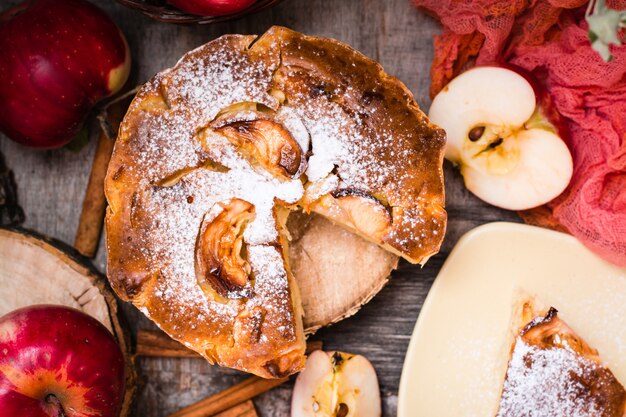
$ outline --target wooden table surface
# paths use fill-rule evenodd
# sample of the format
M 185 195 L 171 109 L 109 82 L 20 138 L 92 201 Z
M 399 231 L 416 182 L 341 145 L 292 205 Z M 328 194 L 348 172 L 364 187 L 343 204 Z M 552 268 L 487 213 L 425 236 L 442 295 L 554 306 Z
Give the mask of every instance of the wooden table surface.
M 380 62 L 388 72 L 403 81 L 414 94 L 422 109 L 427 110 L 430 103 L 428 95 L 429 70 L 433 52 L 432 37 L 440 29 L 434 20 L 411 7 L 409 0 L 286 0 L 276 7 L 234 22 L 205 26 L 178 26 L 156 22 L 111 0 L 94 1 L 109 13 L 127 36 L 132 52 L 134 82 L 143 83 L 157 72 L 174 64 L 183 53 L 226 33 L 261 33 L 273 25 L 283 25 L 308 34 L 332 37 L 347 43 Z M 316 338 L 323 340 L 327 350 L 341 350 L 363 354 L 373 362 L 378 374 L 382 392 L 384 416 L 396 416 L 398 387 L 404 358 L 414 324 L 429 289 L 447 255 L 462 234 L 480 224 L 495 221 L 520 221 L 515 213 L 499 210 L 482 203 L 465 190 L 460 174 L 446 164 L 445 170 L 448 228 L 442 251 L 422 268 L 402 262 L 386 287 L 355 316 L 317 333 Z M 91 143 L 78 152 L 63 150 L 40 152 L 24 148 L 0 136 L 0 149 L 14 172 L 19 189 L 19 200 L 27 215 L 24 226 L 72 244 L 76 230 L 95 146 L 96 129 L 94 124 Z M 139 417 L 158 417 L 167 415 L 245 378 L 242 373 L 209 365 L 201 359 L 159 359 L 139 359 L 141 384 L 133 415 Z M 288 384 L 254 399 L 260 416 L 288 416 L 292 384 Z M 141 328 L 154 329 L 154 325 L 130 305 L 123 305 L 122 309 L 134 333 Z M 94 264 L 104 272 L 106 257 L 102 241 Z M 15 4 L 17 0 L 0 0 L 0 11 Z

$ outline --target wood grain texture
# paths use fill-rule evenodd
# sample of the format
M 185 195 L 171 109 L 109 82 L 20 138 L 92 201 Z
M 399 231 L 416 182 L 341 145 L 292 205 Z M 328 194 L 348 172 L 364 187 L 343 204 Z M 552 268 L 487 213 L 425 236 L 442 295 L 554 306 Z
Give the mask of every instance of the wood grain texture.
M 274 24 L 287 26 L 307 34 L 333 37 L 350 44 L 381 63 L 387 71 L 402 80 L 414 94 L 421 107 L 427 111 L 430 101 L 428 97 L 429 70 L 433 52 L 432 35 L 439 32 L 438 25 L 429 17 L 413 9 L 407 0 L 286 0 L 277 7 L 237 21 L 209 26 L 174 26 L 157 22 L 108 0 L 92 0 L 108 11 L 127 36 L 134 60 L 133 77 L 143 83 L 157 72 L 176 63 L 183 53 L 224 33 L 261 33 Z M 366 355 L 377 369 L 383 396 L 383 415 L 390 417 L 396 415 L 397 393 L 403 360 L 415 321 L 429 289 L 446 256 L 462 234 L 480 224 L 498 220 L 519 221 L 515 213 L 498 210 L 483 203 L 467 192 L 457 171 L 446 165 L 445 171 L 447 208 L 449 215 L 448 229 L 441 253 L 430 260 L 424 268 L 401 262 L 387 286 L 356 315 L 317 333 L 316 338 L 323 340 L 327 350 L 342 350 Z M 16 176 L 21 202 L 27 215 L 26 226 L 68 242 L 73 242 L 96 141 L 76 154 L 68 150 L 33 152 L 1 137 L 0 147 Z M 211 366 L 202 360 L 190 358 L 139 358 L 143 383 L 135 407 L 135 417 L 163 417 L 247 378 L 243 373 Z M 254 399 L 259 416 L 288 417 L 292 383 L 290 382 Z M 130 305 L 121 304 L 135 335 L 138 329 L 154 329 L 152 323 Z M 95 263 L 103 271 L 105 263 L 104 246 L 101 242 Z M 0 0 L 0 10 L 14 4 L 18 0 Z
M 97 251 L 101 233 L 103 228 L 104 218 L 107 203 L 104 190 L 104 183 L 108 166 L 113 150 L 115 142 L 114 138 L 108 136 L 109 132 L 100 129 L 91 167 L 91 171 L 84 196 L 82 209 L 73 246 L 83 255 L 89 258 L 95 257 Z M 109 133 L 114 136 L 128 108 L 130 98 L 112 104 L 106 111 L 106 121 L 113 131 Z
M 300 211 L 294 211 L 289 216 L 287 226 L 291 239 L 288 246 L 290 269 L 297 282 L 304 312 L 303 324 L 306 334 L 313 334 L 320 328 L 344 319 L 357 313 L 359 309 L 381 290 L 388 281 L 389 274 L 398 266 L 398 256 L 390 253 L 378 246 L 342 228 L 338 227 L 329 220 L 317 214 L 306 214 Z M 351 259 L 350 264 L 346 265 L 345 259 Z M 338 271 L 342 275 L 337 279 Z
M 278 379 L 263 379 L 256 376 L 252 376 L 239 383 L 234 385 L 207 398 L 175 412 L 167 417 L 210 417 L 228 410 L 238 405 L 272 389 L 286 382 L 289 377 Z
M 102 133 L 99 136 L 92 164 L 92 169 L 83 201 L 83 206 L 74 243 L 74 247 L 83 255 L 92 259 L 96 254 L 100 235 L 102 230 L 104 217 L 106 206 L 106 199 L 104 193 L 103 186 L 107 168 L 113 149 L 115 142 Z

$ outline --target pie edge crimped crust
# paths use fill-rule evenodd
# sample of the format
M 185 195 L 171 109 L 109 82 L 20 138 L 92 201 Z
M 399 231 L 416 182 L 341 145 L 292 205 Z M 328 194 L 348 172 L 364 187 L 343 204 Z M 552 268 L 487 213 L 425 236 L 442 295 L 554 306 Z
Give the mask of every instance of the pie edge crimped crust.
M 258 39 L 253 36 L 226 35 L 185 55 L 174 68 L 158 74 L 142 88 L 134 100 L 120 129 L 120 135 L 110 164 L 105 187 L 110 206 L 107 211 L 108 276 L 115 291 L 124 300 L 131 301 L 171 336 L 204 356 L 210 361 L 266 377 L 279 377 L 296 372 L 303 367 L 305 345 L 302 330 L 300 301 L 297 287 L 290 272 L 285 270 L 288 291 L 292 308 L 284 313 L 290 317 L 291 328 L 280 334 L 275 330 L 266 347 L 258 339 L 229 348 L 232 341 L 230 332 L 238 323 L 226 325 L 225 332 L 205 324 L 192 310 L 190 315 L 173 314 L 172 298 L 161 301 L 162 288 L 156 288 L 168 279 L 148 261 L 150 249 L 142 243 L 152 239 L 149 233 L 140 234 L 134 233 L 133 219 L 142 217 L 134 213 L 134 200 L 140 200 L 148 190 L 138 188 L 144 177 L 131 171 L 135 168 L 134 161 L 126 161 L 125 157 L 136 157 L 129 142 L 137 141 L 142 127 L 141 115 L 142 107 L 150 106 L 149 100 L 155 95 L 163 95 L 163 88 L 180 67 L 194 60 L 209 59 L 225 46 L 239 45 L 246 48 L 251 44 L 252 50 L 263 41 L 284 42 L 284 50 L 295 41 L 320 43 L 337 49 L 363 65 L 373 67 L 383 80 L 382 85 L 401 95 L 407 102 L 403 104 L 412 115 L 421 121 L 434 142 L 429 145 L 437 150 L 436 158 L 428 162 L 436 172 L 432 204 L 438 211 L 434 217 L 439 224 L 439 236 L 427 244 L 419 257 L 402 254 L 414 262 L 423 261 L 438 250 L 445 231 L 445 212 L 443 208 L 443 180 L 441 170 L 443 154 L 443 132 L 430 124 L 414 102 L 410 92 L 396 79 L 386 75 L 378 64 L 343 44 L 333 40 L 304 36 L 283 28 L 272 28 Z M 257 101 L 275 110 L 279 107 L 268 94 Z M 169 109 L 160 109 L 166 112 L 177 106 L 176 98 L 168 92 Z M 282 239 L 282 251 L 278 251 L 284 262 L 287 251 L 286 240 Z M 376 242 L 398 254 L 398 249 L 387 242 Z M 261 337 L 273 330 L 266 326 L 261 332 Z M 253 54 L 247 49 L 243 52 L 249 57 Z M 277 240 L 273 247 L 281 246 Z M 197 320 L 193 325 L 185 322 Z M 204 120 L 205 127 L 210 120 Z M 203 326 L 204 331 L 196 331 Z M 285 237 L 283 232 L 278 237 Z

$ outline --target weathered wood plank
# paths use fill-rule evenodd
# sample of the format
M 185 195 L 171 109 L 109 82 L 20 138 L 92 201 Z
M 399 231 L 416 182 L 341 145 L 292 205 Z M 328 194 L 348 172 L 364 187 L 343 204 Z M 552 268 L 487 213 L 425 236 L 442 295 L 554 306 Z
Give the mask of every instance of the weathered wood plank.
M 366 54 L 380 61 L 387 71 L 401 79 L 414 93 L 419 104 L 426 109 L 430 103 L 428 96 L 429 70 L 432 53 L 432 35 L 439 30 L 437 24 L 430 18 L 413 9 L 407 0 L 286 0 L 277 7 L 237 21 L 210 26 L 174 26 L 155 22 L 110 0 L 92 0 L 107 10 L 127 35 L 134 59 L 133 77 L 139 82 L 144 82 L 157 72 L 174 64 L 183 53 L 224 33 L 261 33 L 273 24 L 284 25 L 309 34 L 334 37 L 352 45 Z M 432 258 L 424 269 L 402 262 L 385 289 L 355 316 L 319 332 L 317 338 L 323 340 L 327 350 L 343 350 L 367 355 L 377 369 L 383 394 L 384 416 L 395 416 L 398 386 L 403 360 L 414 323 L 429 289 L 445 257 L 462 234 L 481 223 L 500 220 L 519 221 L 514 213 L 499 210 L 482 203 L 466 191 L 459 174 L 447 165 L 445 170 L 447 202 L 450 220 L 442 253 Z M 2 138 L 0 148 L 16 175 L 22 204 L 27 214 L 26 226 L 68 242 L 73 242 L 96 141 L 78 153 L 67 151 L 33 152 Z M 142 358 L 138 360 L 144 380 L 137 399 L 135 415 L 139 417 L 163 417 L 247 378 L 243 373 L 211 366 L 202 360 L 174 358 Z M 291 388 L 289 382 L 255 399 L 259 416 L 288 416 Z M 138 329 L 155 329 L 154 325 L 131 306 L 123 305 L 123 309 L 135 335 Z M 95 265 L 103 270 L 105 265 L 104 247 L 101 243 Z M 19 1 L 0 0 L 0 10 Z

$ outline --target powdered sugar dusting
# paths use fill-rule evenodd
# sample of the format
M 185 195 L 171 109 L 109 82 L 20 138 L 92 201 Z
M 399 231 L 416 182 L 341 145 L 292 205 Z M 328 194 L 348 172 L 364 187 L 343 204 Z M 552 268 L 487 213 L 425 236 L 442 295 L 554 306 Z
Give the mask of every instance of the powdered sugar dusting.
M 269 94 L 273 72 L 278 63 L 270 61 L 255 62 L 246 51 L 250 40 L 242 39 L 238 48 L 234 48 L 228 42 L 230 38 L 226 37 L 217 40 L 185 55 L 172 72 L 172 76 L 164 80 L 163 85 L 167 93 L 167 97 L 174 109 L 180 108 L 186 112 L 192 112 L 195 117 L 195 123 L 200 126 L 205 126 L 216 117 L 219 111 L 235 103 L 244 102 L 254 102 L 261 103 L 271 108 L 278 108 L 277 100 Z
M 273 210 L 276 199 L 290 204 L 300 200 L 304 190 L 300 180 L 284 181 L 251 165 L 226 138 L 205 128 L 222 109 L 240 102 L 257 102 L 271 108 L 277 108 L 277 101 L 268 92 L 273 68 L 271 64 L 253 62 L 245 51 L 248 42 L 243 43 L 241 49 L 233 49 L 231 45 L 220 45 L 221 39 L 186 55 L 174 69 L 167 71 L 160 79 L 160 84 L 147 86 L 146 94 L 161 95 L 169 108 L 161 112 L 139 112 L 133 139 L 134 166 L 128 167 L 138 177 L 139 189 L 144 190 L 137 195 L 135 212 L 140 212 L 144 220 L 139 224 L 151 238 L 143 243 L 142 253 L 152 270 L 160 271 L 154 286 L 154 296 L 168 306 L 169 311 L 159 314 L 168 330 L 178 331 L 176 323 L 189 314 L 199 315 L 199 321 L 214 322 L 213 328 L 226 330 L 233 324 L 224 318 L 234 318 L 247 301 L 237 297 L 225 303 L 206 294 L 198 283 L 195 271 L 195 246 L 203 219 L 209 221 L 220 213 L 215 204 L 238 197 L 254 205 L 255 219 L 245 228 L 244 241 L 250 246 L 274 244 L 278 239 Z M 286 274 L 282 260 L 265 273 L 265 283 L 272 282 L 272 292 L 280 292 L 281 286 L 285 286 L 283 293 L 287 292 Z M 274 307 L 274 315 L 290 318 L 291 299 L 287 294 L 283 305 Z M 202 166 L 208 161 L 227 167 L 227 172 L 219 172 Z M 262 270 L 255 262 L 268 263 L 266 258 L 257 256 L 249 260 L 254 270 Z M 173 185 L 161 186 L 161 181 L 173 175 Z M 268 275 L 271 271 L 276 282 Z M 188 325 L 193 329 L 195 320 Z
M 311 141 L 309 132 L 295 110 L 288 106 L 281 106 L 275 116 L 275 120 L 281 123 L 285 129 L 289 132 L 299 145 L 303 152 L 307 152 L 310 146 L 310 141 Z
M 164 114 L 145 113 L 141 114 L 142 120 L 138 125 L 137 136 L 142 139 L 137 141 L 136 146 L 137 156 L 134 169 L 143 175 L 145 180 L 150 183 L 155 183 L 183 168 L 197 166 L 200 162 L 202 150 L 200 142 L 194 139 L 194 131 L 190 128 L 186 117 L 178 112 L 169 112 Z
M 301 181 L 282 181 L 252 167 L 223 136 L 207 132 L 204 138 L 204 145 L 211 147 L 210 156 L 217 162 L 230 169 L 226 172 L 219 172 L 201 168 L 196 169 L 183 176 L 178 183 L 170 187 L 151 187 L 148 197 L 142 200 L 143 209 L 151 220 L 148 227 L 153 237 L 147 244 L 151 249 L 145 252 L 155 266 L 164 265 L 161 270 L 168 280 L 159 280 L 155 294 L 164 300 L 175 302 L 187 311 L 205 311 L 207 318 L 218 314 L 234 316 L 238 310 L 236 301 L 232 305 L 217 303 L 207 303 L 207 298 L 197 281 L 195 271 L 195 245 L 203 220 L 210 221 L 219 214 L 220 210 L 215 210 L 216 204 L 234 198 L 244 199 L 255 206 L 255 219 L 245 228 L 244 241 L 252 248 L 256 245 L 273 244 L 278 238 L 273 209 L 276 199 L 290 203 L 296 202 L 304 194 Z M 265 286 L 272 281 L 266 275 L 271 272 L 277 280 L 272 285 L 272 293 L 276 294 L 282 286 L 287 284 L 278 278 L 286 275 L 282 260 L 269 269 L 263 258 L 250 256 L 249 262 L 255 270 L 266 270 Z M 283 316 L 289 315 L 289 307 L 283 306 Z M 257 292 L 261 290 L 260 285 L 255 285 Z M 263 267 L 255 264 L 263 261 Z M 291 302 L 288 296 L 286 302 Z
M 238 308 L 209 300 L 195 277 L 195 254 L 194 247 L 203 216 L 211 207 L 208 201 L 202 199 L 196 204 L 188 204 L 187 199 L 195 192 L 194 181 L 182 181 L 174 187 L 155 188 L 149 196 L 142 200 L 143 208 L 151 220 L 147 227 L 153 237 L 147 246 L 144 254 L 154 268 L 159 268 L 162 279 L 156 281 L 154 295 L 169 306 L 176 306 L 169 318 L 172 324 L 188 314 L 203 315 L 204 320 L 213 321 L 217 327 L 221 326 L 219 317 L 235 316 Z
M 253 167 L 248 160 L 242 157 L 226 138 L 218 134 L 207 131 L 204 137 L 204 146 L 208 148 L 212 159 L 230 169 L 227 173 L 219 173 L 219 180 L 211 179 L 219 184 L 220 191 L 216 198 L 239 198 L 249 202 L 254 205 L 256 218 L 246 228 L 244 236 L 246 243 L 254 245 L 268 244 L 276 241 L 278 237 L 273 210 L 277 199 L 288 204 L 294 204 L 301 198 L 304 192 L 302 183 L 298 180 L 284 180 L 276 178 L 264 170 L 257 167 Z M 202 194 L 202 188 L 197 191 Z
M 257 296 L 254 300 L 251 300 L 251 304 L 262 308 L 267 312 L 266 316 L 275 320 L 265 324 L 272 327 L 271 332 L 275 331 L 288 337 L 295 337 L 295 330 L 292 326 L 293 318 L 289 285 L 287 274 L 284 268 L 284 260 L 278 248 L 274 246 L 262 245 L 249 246 L 249 258 L 250 262 L 253 266 Z
M 297 95 L 289 100 L 300 103 L 294 109 L 303 122 L 310 134 L 312 146 L 312 152 L 309 158 L 306 173 L 308 181 L 314 182 L 323 181 L 333 172 L 340 179 L 336 189 L 356 189 L 376 195 L 384 195 L 390 207 L 400 208 L 394 216 L 394 228 L 388 234 L 389 240 L 394 242 L 401 252 L 407 252 L 406 248 L 415 247 L 419 249 L 429 246 L 434 241 L 440 240 L 439 231 L 443 231 L 445 225 L 437 221 L 441 208 L 432 204 L 432 195 L 427 194 L 430 190 L 415 183 L 416 171 L 421 170 L 430 170 L 432 166 L 420 166 L 423 162 L 412 138 L 400 137 L 394 134 L 393 129 L 387 129 L 384 124 L 369 122 L 370 116 L 358 113 L 351 114 L 340 104 L 324 98 L 314 98 L 304 95 Z M 407 170 L 407 164 L 413 165 Z
M 527 344 L 519 337 L 515 345 L 507 373 L 498 417 L 514 416 L 535 417 L 557 416 L 578 417 L 597 417 L 601 415 L 602 405 L 597 403 L 596 399 L 580 381 L 591 378 L 598 365 L 578 355 L 569 349 L 559 348 L 542 349 Z
M 312 145 L 312 154 L 309 159 L 306 173 L 309 181 L 319 181 L 336 169 L 342 181 L 341 187 L 359 189 L 365 191 L 374 191 L 381 188 L 392 179 L 399 180 L 398 176 L 405 175 L 406 169 L 400 168 L 408 158 L 415 158 L 417 152 L 413 148 L 399 146 L 401 141 L 383 127 L 377 126 L 373 130 L 364 115 L 347 113 L 341 105 L 325 98 L 312 99 L 306 96 L 301 96 L 296 99 L 302 104 L 295 109 L 310 134 Z

